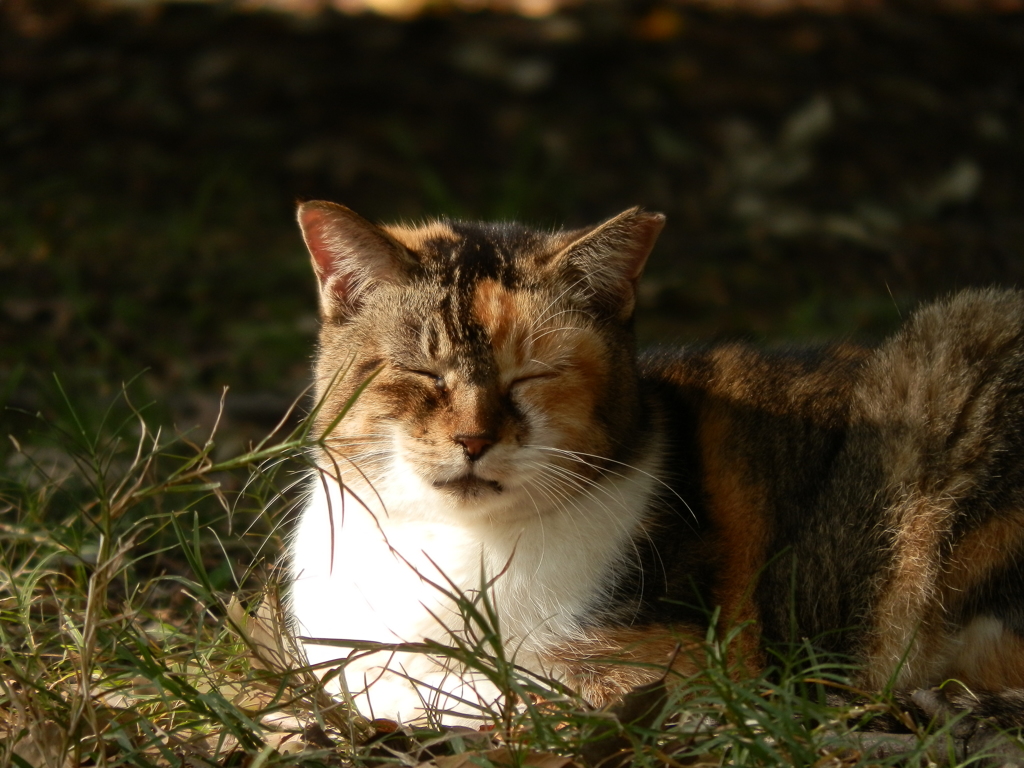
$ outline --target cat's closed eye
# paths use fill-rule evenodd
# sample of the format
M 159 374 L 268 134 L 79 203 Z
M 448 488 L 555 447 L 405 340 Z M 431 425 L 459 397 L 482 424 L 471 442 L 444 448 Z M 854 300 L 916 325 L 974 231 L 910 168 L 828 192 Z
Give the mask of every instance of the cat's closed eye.
M 432 383 L 438 390 L 447 391 L 447 384 L 444 376 L 433 371 L 421 369 L 403 367 L 400 369 L 408 373 L 420 377 Z
M 511 390 L 523 385 L 535 383 L 539 381 L 553 378 L 557 376 L 558 372 L 553 370 L 527 374 L 519 376 L 511 381 L 509 386 Z

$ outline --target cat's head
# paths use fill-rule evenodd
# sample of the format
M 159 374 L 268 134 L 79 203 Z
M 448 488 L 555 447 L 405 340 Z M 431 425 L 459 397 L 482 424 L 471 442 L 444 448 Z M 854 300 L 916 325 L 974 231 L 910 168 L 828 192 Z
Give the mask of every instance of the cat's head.
M 316 368 L 317 395 L 321 406 L 313 428 L 326 435 L 327 454 L 345 474 L 358 468 L 391 503 L 424 503 L 475 515 L 520 509 L 526 515 L 586 484 L 615 462 L 629 459 L 640 411 L 631 327 L 638 278 L 665 220 L 663 216 L 632 209 L 591 228 L 546 233 L 517 225 L 437 221 L 418 226 L 377 226 L 342 206 L 322 201 L 300 205 L 298 217 L 319 283 L 322 326 Z

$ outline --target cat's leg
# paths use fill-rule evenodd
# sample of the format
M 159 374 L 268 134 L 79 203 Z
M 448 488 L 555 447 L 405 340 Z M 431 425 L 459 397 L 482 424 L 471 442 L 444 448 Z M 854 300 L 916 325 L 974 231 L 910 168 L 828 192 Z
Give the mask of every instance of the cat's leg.
M 943 578 L 942 551 L 948 539 L 948 532 L 953 516 L 949 503 L 940 503 L 913 490 L 905 490 L 898 502 L 890 505 L 885 513 L 885 527 L 893 532 L 892 557 L 886 572 L 879 577 L 880 582 L 865 639 L 861 667 L 856 680 L 858 686 L 869 691 L 881 690 L 894 683 L 897 690 L 911 690 L 930 686 L 944 665 L 943 652 L 947 643 L 940 582 Z
M 905 688 L 898 698 L 917 719 L 947 721 L 955 715 L 969 714 L 957 726 L 967 736 L 980 726 L 1024 730 L 1024 553 L 1020 544 L 1024 533 L 1024 519 L 1019 513 L 996 513 L 962 536 L 944 562 L 938 586 L 937 619 L 933 623 L 932 646 L 941 641 L 929 663 L 933 671 L 927 685 L 916 690 Z
M 961 677 L 969 686 L 992 690 L 1007 687 L 1024 687 L 1024 570 L 1024 514 L 1014 511 L 994 512 L 964 532 L 953 533 L 955 527 L 963 527 L 965 516 L 953 501 L 909 492 L 887 512 L 890 530 L 895 531 L 892 560 L 877 597 L 865 650 L 859 685 L 868 690 L 879 690 L 892 683 L 902 691 L 931 687 L 950 677 Z M 1003 627 L 1013 631 L 1003 635 Z
M 640 687 L 662 679 L 670 686 L 675 682 L 698 674 L 712 664 L 722 665 L 730 676 L 747 677 L 755 674 L 763 667 L 760 650 L 745 638 L 742 631 L 728 643 L 718 647 L 709 646 L 705 641 L 706 629 L 695 627 L 653 625 L 648 627 L 611 627 L 588 630 L 585 636 L 546 650 L 543 660 L 556 674 L 594 706 L 605 706 L 620 699 L 623 695 Z

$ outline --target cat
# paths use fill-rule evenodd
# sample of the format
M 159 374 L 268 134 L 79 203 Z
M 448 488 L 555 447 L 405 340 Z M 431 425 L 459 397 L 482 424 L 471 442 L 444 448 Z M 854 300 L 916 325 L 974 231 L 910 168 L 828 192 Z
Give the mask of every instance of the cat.
M 310 663 L 321 671 L 331 692 L 348 697 L 365 715 L 409 722 L 467 723 L 500 705 L 500 691 L 480 674 L 429 654 L 321 645 L 316 639 L 410 643 L 474 639 L 452 596 L 488 596 L 509 657 L 527 669 L 559 679 L 599 707 L 671 670 L 681 676 L 697 673 L 713 607 L 721 628 L 741 627 L 730 658 L 743 671 L 758 673 L 774 645 L 809 637 L 823 653 L 856 661 L 861 688 L 915 691 L 955 677 L 972 693 L 1024 688 L 1024 294 L 1011 290 L 968 290 L 918 310 L 895 336 L 874 349 L 845 343 L 793 351 L 726 342 L 636 355 L 632 326 L 639 278 L 666 218 L 634 208 L 584 230 L 540 231 L 518 225 L 436 221 L 417 226 L 377 226 L 341 205 L 318 201 L 301 204 L 297 216 L 317 276 L 322 324 L 315 367 L 317 469 L 290 543 L 290 615 Z

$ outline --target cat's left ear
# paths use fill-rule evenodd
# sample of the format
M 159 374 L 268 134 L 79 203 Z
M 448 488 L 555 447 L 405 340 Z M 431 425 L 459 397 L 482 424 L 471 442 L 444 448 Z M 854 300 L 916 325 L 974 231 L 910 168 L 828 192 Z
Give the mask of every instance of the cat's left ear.
M 381 283 L 401 283 L 416 266 L 416 260 L 406 248 L 381 228 L 344 206 L 324 201 L 310 201 L 298 206 L 297 218 L 320 286 L 320 304 L 323 317 L 342 320 L 348 317 L 360 307 L 367 294 Z
M 583 295 L 589 303 L 623 321 L 631 318 L 636 304 L 636 286 L 648 258 L 665 223 L 665 215 L 658 213 L 648 213 L 635 206 L 581 234 L 558 254 L 554 260 L 576 292 Z

